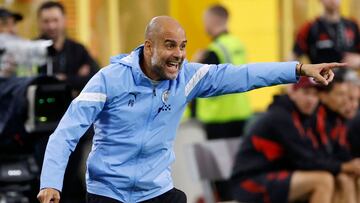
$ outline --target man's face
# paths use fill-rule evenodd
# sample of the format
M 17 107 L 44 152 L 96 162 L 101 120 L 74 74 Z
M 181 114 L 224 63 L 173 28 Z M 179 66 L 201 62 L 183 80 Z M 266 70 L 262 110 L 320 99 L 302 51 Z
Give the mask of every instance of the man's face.
M 151 79 L 160 80 L 172 80 L 176 78 L 181 68 L 181 66 L 186 56 L 186 49 L 185 51 L 187 41 L 186 39 L 185 32 L 179 28 L 174 30 L 168 29 L 159 34 L 157 38 L 152 42 L 151 63 L 151 74 L 154 78 Z
M 340 7 L 341 0 L 321 0 L 321 2 L 323 5 L 325 9 L 326 10 L 330 12 L 337 12 L 339 9 L 339 5 Z
M 12 18 L 8 18 L 7 23 L 8 28 L 8 32 L 13 35 L 17 35 L 17 28 L 15 18 L 11 17 Z
M 296 90 L 293 90 L 289 95 L 293 102 L 294 101 L 297 107 L 300 111 L 301 112 L 306 115 L 311 115 L 315 110 L 318 104 L 319 100 L 318 96 L 317 95 L 317 91 L 315 88 L 309 87 L 311 88 L 300 88 Z
M 214 34 L 214 30 L 213 32 L 214 23 L 216 22 L 216 16 L 213 15 L 209 12 L 205 12 L 203 19 L 206 32 L 211 36 L 215 35 Z
M 39 26 L 41 34 L 44 35 L 50 39 L 55 40 L 57 39 L 65 33 L 65 17 L 64 15 L 59 8 L 50 8 L 42 10 L 39 14 Z
M 354 84 L 349 84 L 349 88 L 348 95 L 345 107 L 343 109 L 344 112 L 342 114 L 345 118 L 350 119 L 354 118 L 358 110 L 359 104 L 360 90 L 358 86 Z
M 349 95 L 349 86 L 347 83 L 343 82 L 344 83 L 335 83 L 332 89 L 328 92 L 321 92 L 320 94 L 320 98 L 323 103 L 329 108 L 333 111 L 345 117 L 344 113 L 347 103 Z
M 4 33 L 14 35 L 18 34 L 17 33 L 17 28 L 15 19 L 13 17 L 9 17 L 5 19 L 3 19 L 1 20 L 0 25 L 0 33 Z

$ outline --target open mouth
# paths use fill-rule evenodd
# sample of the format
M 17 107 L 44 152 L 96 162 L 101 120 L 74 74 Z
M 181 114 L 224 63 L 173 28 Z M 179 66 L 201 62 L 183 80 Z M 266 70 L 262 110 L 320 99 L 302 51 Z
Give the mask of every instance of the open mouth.
M 179 67 L 180 63 L 178 62 L 170 62 L 172 61 L 166 63 L 167 69 L 171 72 L 176 73 L 179 69 Z

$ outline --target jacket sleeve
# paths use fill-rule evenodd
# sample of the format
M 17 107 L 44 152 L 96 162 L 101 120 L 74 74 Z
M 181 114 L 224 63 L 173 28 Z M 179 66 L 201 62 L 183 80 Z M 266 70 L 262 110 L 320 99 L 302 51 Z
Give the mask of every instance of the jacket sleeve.
M 298 78 L 296 74 L 296 66 L 297 62 L 281 62 L 277 63 L 257 63 L 238 66 L 227 64 L 211 65 L 191 63 L 187 64 L 189 70 L 188 72 L 190 76 L 186 82 L 185 92 L 188 102 L 197 97 L 208 97 L 232 93 L 243 92 L 262 87 L 288 83 L 292 83 L 296 82 Z
M 90 80 L 78 97 L 73 100 L 68 109 L 62 118 L 57 128 L 50 137 L 46 148 L 40 182 L 40 188 L 53 188 L 61 191 L 62 187 L 64 174 L 70 154 L 73 152 L 79 140 L 93 122 L 96 120 L 97 116 L 102 110 L 107 99 L 107 92 L 104 78 L 101 71 Z

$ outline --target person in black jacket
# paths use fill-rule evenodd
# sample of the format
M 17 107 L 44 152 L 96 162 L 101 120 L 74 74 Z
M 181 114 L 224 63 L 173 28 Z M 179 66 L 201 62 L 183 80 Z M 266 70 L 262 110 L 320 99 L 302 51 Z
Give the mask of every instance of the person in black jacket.
M 352 82 L 350 85 L 349 98 L 349 102 L 347 106 L 348 108 L 345 109 L 345 113 L 349 116 L 346 117 L 350 118 L 349 122 L 347 123 L 348 131 L 348 137 L 351 154 L 354 157 L 360 157 L 360 124 L 359 126 L 360 120 L 360 112 L 359 105 L 360 93 L 360 89 L 359 82 L 360 80 L 355 71 L 350 71 L 348 74 L 348 78 L 350 78 Z
M 330 61 L 341 61 L 347 63 L 347 66 L 351 68 L 360 68 L 360 30 L 357 22 L 350 18 L 347 18 L 341 15 L 340 8 L 341 0 L 320 0 L 321 4 L 322 4 L 324 13 L 312 21 L 305 24 L 299 29 L 293 49 L 293 59 L 300 58 L 301 56 L 305 56 L 313 63 L 322 63 Z
M 76 97 L 90 79 L 97 71 L 100 68 L 83 45 L 71 39 L 67 36 L 65 31 L 66 27 L 66 12 L 64 7 L 60 2 L 50 1 L 45 1 L 38 9 L 37 14 L 40 33 L 39 39 L 49 39 L 53 41 L 53 45 L 51 46 L 49 51 L 52 62 L 47 66 L 40 67 L 39 72 L 43 74 L 51 75 L 55 76 L 58 80 L 63 81 L 69 86 L 72 91 L 72 98 Z M 82 138 L 71 157 L 65 174 L 64 185 L 64 189 L 62 195 L 62 202 L 69 202 L 73 203 L 80 202 L 85 202 L 85 195 L 86 191 L 82 173 L 85 173 L 85 163 L 86 157 L 90 148 L 93 132 L 91 128 L 87 133 L 87 135 Z M 40 151 L 43 153 L 45 150 L 46 142 Z
M 65 32 L 66 18 L 64 6 L 60 2 L 46 1 L 38 8 L 38 21 L 40 33 L 39 39 L 48 39 L 53 41 L 53 45 L 50 49 L 50 53 L 52 61 L 51 66 L 40 67 L 40 73 L 51 75 L 53 75 L 58 79 L 65 82 L 76 92 L 80 92 L 87 82 L 97 71 L 99 67 L 83 45 L 67 37 Z M 73 96 L 76 96 L 75 92 Z
M 335 180 L 333 174 L 338 174 L 346 169 L 360 174 L 360 162 L 357 160 L 344 163 L 336 161 L 333 157 L 325 157 L 317 158 L 319 155 L 318 149 L 321 145 L 311 127 L 311 116 L 318 104 L 317 90 L 314 87 L 314 83 L 305 78 L 301 78 L 299 83 L 295 85 L 291 88 L 287 95 L 277 96 L 274 99 L 267 112 L 260 116 L 250 128 L 241 145 L 234 166 L 232 178 L 233 182 L 233 191 L 235 199 L 242 202 L 265 203 L 278 203 L 291 202 L 306 199 L 311 203 L 319 202 L 326 203 L 332 202 L 332 197 L 335 192 Z
M 313 123 L 313 128 L 319 141 L 319 159 L 334 159 L 334 162 L 339 164 L 353 162 L 359 162 L 359 159 L 353 159 L 350 149 L 350 144 L 348 141 L 348 132 L 347 122 L 355 117 L 359 102 L 358 104 L 359 93 L 357 88 L 354 88 L 354 84 L 346 79 L 346 76 L 349 71 L 344 69 L 337 72 L 333 82 L 327 87 L 322 86 L 319 90 L 320 104 L 314 116 Z M 344 202 L 355 203 L 357 198 L 356 183 L 359 176 L 358 169 L 354 168 L 350 165 L 343 164 L 341 169 L 343 173 L 336 174 L 336 187 L 337 193 L 334 197 L 340 199 Z

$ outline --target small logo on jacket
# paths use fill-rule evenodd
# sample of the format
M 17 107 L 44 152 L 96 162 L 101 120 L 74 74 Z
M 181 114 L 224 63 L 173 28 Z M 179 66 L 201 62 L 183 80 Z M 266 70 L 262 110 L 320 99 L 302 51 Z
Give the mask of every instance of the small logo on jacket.
M 166 105 L 168 104 L 164 104 L 163 106 L 158 109 L 158 113 L 160 113 L 162 111 L 170 111 L 171 109 L 171 105 L 170 104 Z
M 169 90 L 165 90 L 162 94 L 162 97 L 161 97 L 163 104 L 158 110 L 158 114 L 159 113 L 162 111 L 171 111 L 171 104 L 167 104 L 168 100 L 169 100 L 170 92 Z
M 133 107 L 136 100 L 138 94 L 140 94 L 140 92 L 130 92 L 129 95 L 133 96 L 129 99 L 128 104 L 128 106 Z
M 165 90 L 162 95 L 162 101 L 163 103 L 167 103 L 168 99 L 169 99 L 170 91 L 169 90 Z

